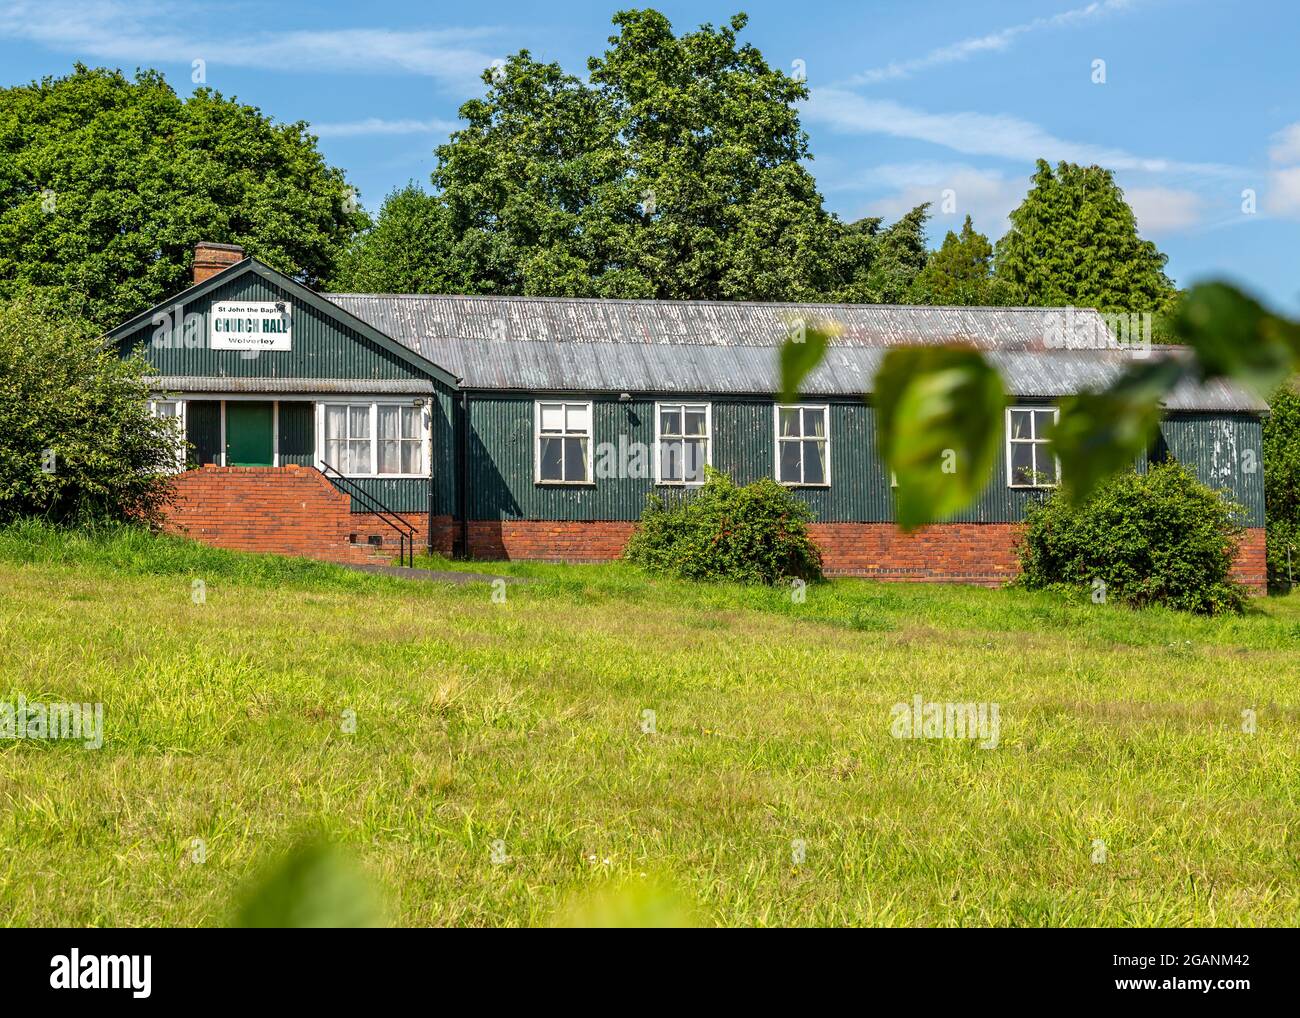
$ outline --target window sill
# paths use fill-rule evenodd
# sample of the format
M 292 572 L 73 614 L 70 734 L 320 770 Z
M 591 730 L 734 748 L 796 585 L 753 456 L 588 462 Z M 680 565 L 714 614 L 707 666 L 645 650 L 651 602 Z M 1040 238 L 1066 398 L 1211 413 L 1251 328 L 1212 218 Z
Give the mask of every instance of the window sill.
M 564 488 L 564 487 L 577 488 L 595 488 L 597 484 L 593 481 L 557 481 L 535 480 L 535 487 Z
M 778 484 L 784 487 L 793 488 L 801 488 L 830 489 L 831 485 L 829 482 L 817 483 L 819 482 L 790 482 L 777 480 Z
M 1061 486 L 1057 484 L 1029 485 L 1021 484 L 1009 484 L 1008 488 L 1012 490 L 1018 490 L 1035 491 L 1033 490 L 1048 491 L 1055 490 Z
M 429 475 L 425 474 L 339 474 L 345 479 L 354 481 L 363 480 L 405 480 L 410 479 L 425 480 L 429 480 Z

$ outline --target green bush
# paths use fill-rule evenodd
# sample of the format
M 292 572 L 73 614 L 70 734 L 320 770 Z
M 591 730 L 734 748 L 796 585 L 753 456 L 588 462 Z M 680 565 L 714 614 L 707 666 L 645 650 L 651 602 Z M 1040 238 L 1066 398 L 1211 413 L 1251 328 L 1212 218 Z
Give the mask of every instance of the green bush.
M 169 470 L 175 467 L 177 446 L 181 439 L 174 421 L 153 417 L 148 410 L 147 366 L 139 359 L 122 360 L 115 350 L 105 348 L 92 329 L 36 300 L 0 301 L 0 523 L 31 515 L 58 522 L 157 521 L 169 492 Z
M 649 495 L 639 528 L 626 548 L 625 558 L 654 572 L 694 580 L 724 580 L 772 585 L 784 579 L 821 580 L 821 553 L 809 537 L 807 525 L 813 517 L 810 508 L 769 477 L 739 488 L 725 475 L 708 468 L 705 483 L 695 494 L 666 503 L 660 495 Z
M 1247 591 L 1229 575 L 1241 529 L 1242 508 L 1201 483 L 1190 469 L 1174 462 L 1152 466 L 1144 475 L 1132 470 L 1106 481 L 1081 507 L 1072 507 L 1061 492 L 1031 506 L 1027 516 L 1028 528 L 1019 549 L 1023 585 L 1032 588 L 1084 585 L 1100 590 L 1095 581 L 1102 580 L 1106 599 L 1139 607 L 1155 604 L 1209 615 L 1243 611 Z
M 1293 577 L 1300 576 L 1300 393 L 1297 389 L 1297 381 L 1293 380 L 1275 392 L 1269 401 L 1271 413 L 1263 423 L 1263 458 L 1266 513 L 1268 582 L 1270 589 L 1279 592 L 1290 590 Z

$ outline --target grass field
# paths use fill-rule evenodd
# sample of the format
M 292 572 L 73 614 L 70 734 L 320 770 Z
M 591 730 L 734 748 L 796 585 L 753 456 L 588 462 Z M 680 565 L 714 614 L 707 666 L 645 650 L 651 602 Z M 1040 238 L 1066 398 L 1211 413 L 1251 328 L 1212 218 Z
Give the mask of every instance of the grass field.
M 0 741 L 0 921 L 13 925 L 222 924 L 268 862 L 302 839 L 321 834 L 342 846 L 380 891 L 391 924 L 540 925 L 611 887 L 664 886 L 704 924 L 1293 925 L 1300 921 L 1300 598 L 1263 600 L 1244 618 L 1211 620 L 1101 606 L 1052 594 L 844 581 L 809 588 L 801 605 L 788 592 L 651 581 L 627 567 L 516 567 L 502 604 L 489 586 L 410 583 L 308 562 L 220 552 L 181 541 L 126 534 L 93 539 L 29 527 L 0 533 L 0 700 L 103 702 L 104 747 L 92 751 L 73 741 Z M 924 700 L 997 703 L 1001 728 L 996 749 L 959 739 L 896 739 L 891 734 L 891 706 Z M 1243 731 L 1244 710 L 1257 712 L 1256 732 Z

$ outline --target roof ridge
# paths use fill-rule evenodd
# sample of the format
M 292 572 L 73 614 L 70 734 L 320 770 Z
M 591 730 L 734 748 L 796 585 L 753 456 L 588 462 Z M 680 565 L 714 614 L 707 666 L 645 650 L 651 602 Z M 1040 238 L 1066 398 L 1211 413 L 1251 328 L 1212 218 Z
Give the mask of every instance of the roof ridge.
M 823 302 L 724 300 L 684 300 L 680 299 L 544 296 L 475 294 L 364 293 L 360 292 L 320 293 L 329 300 L 337 298 L 469 301 L 474 300 L 540 303 L 614 304 L 640 306 L 799 308 L 860 309 L 902 311 L 982 311 L 1040 313 L 1065 310 L 1101 313 L 1097 308 L 1075 306 L 1038 307 L 1025 305 L 1000 306 L 996 305 L 951 305 Z

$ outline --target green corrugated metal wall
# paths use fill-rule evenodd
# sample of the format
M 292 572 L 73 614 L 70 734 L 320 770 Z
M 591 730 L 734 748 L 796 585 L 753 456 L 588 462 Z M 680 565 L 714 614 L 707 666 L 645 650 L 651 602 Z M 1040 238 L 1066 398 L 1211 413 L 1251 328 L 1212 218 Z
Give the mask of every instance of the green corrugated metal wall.
M 187 441 L 195 447 L 191 454 L 192 461 L 200 465 L 221 462 L 221 436 L 220 401 L 189 401 L 186 406 L 186 419 Z
M 294 303 L 292 351 L 264 351 L 253 357 L 242 356 L 240 351 L 214 350 L 207 346 L 206 326 L 195 345 L 152 343 L 157 326 L 147 323 L 118 343 L 124 353 L 142 346 L 144 355 L 161 375 L 279 378 L 402 379 L 427 377 L 404 360 L 300 301 Z M 213 291 L 192 305 L 184 305 L 184 313 L 206 314 L 211 303 L 238 300 L 260 301 L 293 300 L 291 295 L 254 274 L 246 274 Z
M 470 400 L 470 518 L 477 519 L 629 520 L 639 518 L 647 493 L 656 489 L 652 478 L 596 478 L 594 486 L 541 486 L 534 482 L 533 395 L 480 394 Z M 795 488 L 796 494 L 811 506 L 818 520 L 832 522 L 884 522 L 894 518 L 888 477 L 875 453 L 874 409 L 860 401 L 826 401 L 830 404 L 831 488 Z M 1194 467 L 1205 482 L 1227 489 L 1250 510 L 1249 525 L 1263 525 L 1262 476 L 1245 469 L 1249 464 L 1240 451 L 1250 448 L 1259 456 L 1261 436 L 1259 420 L 1247 415 L 1180 415 L 1164 422 L 1164 437 L 1172 455 Z M 759 399 L 716 399 L 712 401 L 713 465 L 742 484 L 774 475 L 773 402 Z M 637 399 L 624 403 L 610 397 L 593 399 L 595 442 L 654 443 L 654 400 Z M 977 503 L 955 519 L 962 522 L 1009 522 L 1021 519 L 1029 501 L 1041 493 L 1006 486 L 1005 444 L 1002 443 L 989 485 Z M 1043 401 L 1018 401 L 1018 405 L 1051 405 Z M 683 400 L 709 401 L 707 396 L 682 396 Z
M 449 387 L 435 381 L 435 401 L 432 408 L 432 457 L 434 481 L 434 512 L 439 515 L 455 515 L 457 508 L 456 495 L 458 480 L 456 473 L 456 461 L 455 396 Z
M 1200 413 L 1179 413 L 1162 422 L 1162 436 L 1171 456 L 1194 469 L 1201 480 L 1210 487 L 1226 490 L 1231 498 L 1246 507 L 1248 526 L 1264 526 L 1264 504 L 1262 446 L 1262 420 L 1250 415 L 1223 415 Z
M 290 465 L 312 466 L 314 462 L 315 422 L 314 403 L 298 401 L 282 401 L 279 405 L 279 458 L 281 464 Z

